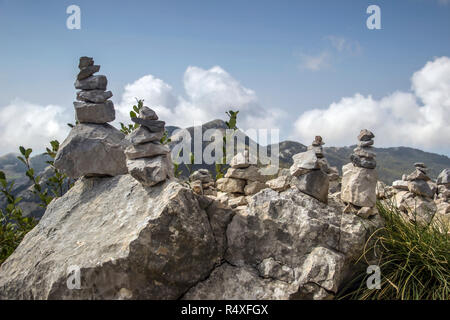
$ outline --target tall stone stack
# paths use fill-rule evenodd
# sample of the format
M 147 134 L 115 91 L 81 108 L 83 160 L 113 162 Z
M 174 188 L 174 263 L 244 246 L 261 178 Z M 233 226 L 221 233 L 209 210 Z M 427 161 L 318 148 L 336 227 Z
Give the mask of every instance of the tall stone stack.
M 342 201 L 348 205 L 344 211 L 348 213 L 352 212 L 362 217 L 367 218 L 377 213 L 376 206 L 376 192 L 377 178 L 375 154 L 372 150 L 374 142 L 373 139 L 375 137 L 373 133 L 366 129 L 363 129 L 358 136 L 358 144 L 351 156 L 351 163 L 344 165 L 342 169 L 343 173 L 342 181 L 341 196 Z
M 247 197 L 253 195 L 266 188 L 265 182 L 269 180 L 269 176 L 263 174 L 263 170 L 256 165 L 257 159 L 254 157 L 246 150 L 245 152 L 236 154 L 232 159 L 230 163 L 230 167 L 223 178 L 216 180 L 216 188 L 223 193 L 227 193 L 224 195 L 219 193 L 218 197 L 227 198 L 229 205 L 233 207 L 238 206 L 245 205 L 249 202 Z
M 307 152 L 299 153 L 293 156 L 293 164 L 290 168 L 290 172 L 293 177 L 291 179 L 291 184 L 300 191 L 313 197 L 322 202 L 327 203 L 328 199 L 329 179 L 328 175 L 331 171 L 328 162 L 324 156 L 322 146 L 324 143 L 320 136 L 316 136 L 311 146 L 309 146 Z
M 94 65 L 94 60 L 89 57 L 81 57 L 79 61 L 79 72 L 74 88 L 82 90 L 77 93 L 77 100 L 74 104 L 76 119 L 79 123 L 73 127 L 69 135 L 61 145 L 55 159 L 55 167 L 72 178 L 78 178 L 82 176 L 113 176 L 127 173 L 126 162 L 124 151 L 127 145 L 124 134 L 107 123 L 115 120 L 115 112 L 113 103 L 109 99 L 113 94 L 109 91 L 105 91 L 107 86 L 107 78 L 103 75 L 93 75 L 100 70 L 100 65 Z
M 74 104 L 77 120 L 81 123 L 107 123 L 113 121 L 115 118 L 115 112 L 113 102 L 107 99 L 112 97 L 111 91 L 106 91 L 107 83 L 107 78 L 103 75 L 93 75 L 100 70 L 100 65 L 94 65 L 94 60 L 89 57 L 80 57 L 79 67 L 80 71 L 75 82 L 75 88 L 80 90 L 77 94 L 77 100 Z
M 145 106 L 139 112 L 138 117 L 130 119 L 141 126 L 132 132 L 127 138 L 131 144 L 126 148 L 125 152 L 127 160 L 127 165 L 129 173 L 137 180 L 145 186 L 152 186 L 164 181 L 173 177 L 173 165 L 170 153 L 170 148 L 160 142 L 165 132 L 165 122 L 160 120 L 154 111 Z

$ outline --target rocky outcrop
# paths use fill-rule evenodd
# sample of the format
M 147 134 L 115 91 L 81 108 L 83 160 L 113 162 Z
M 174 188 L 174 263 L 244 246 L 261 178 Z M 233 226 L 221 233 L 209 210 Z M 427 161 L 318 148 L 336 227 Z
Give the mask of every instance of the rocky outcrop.
M 369 220 L 343 213 L 343 204 L 332 198 L 327 205 L 293 188 L 280 192 L 267 188 L 250 197 L 249 205 L 233 209 L 212 196 L 199 195 L 173 179 L 150 187 L 144 186 L 128 174 L 109 178 L 83 178 L 78 180 L 73 188 L 62 197 L 52 202 L 37 227 L 28 233 L 17 249 L 0 268 L 0 299 L 202 299 L 331 299 L 354 270 L 354 263 L 360 255 L 366 240 L 373 230 L 381 225 L 376 218 Z M 80 289 L 69 289 L 67 285 L 74 267 L 80 271 Z
M 228 248 L 225 257 L 226 262 L 214 270 L 208 278 L 195 286 L 186 293 L 185 299 L 331 299 L 351 271 L 353 263 L 357 259 L 370 232 L 381 222 L 377 219 L 367 220 L 354 215 L 343 214 L 343 205 L 331 199 L 328 206 L 309 196 L 299 192 L 295 188 L 279 193 L 268 188 L 253 196 L 250 204 L 246 209 L 238 210 L 227 230 Z
M 52 202 L 38 225 L 28 233 L 18 248 L 0 267 L 0 299 L 176 299 L 194 285 L 207 277 L 215 266 L 220 263 L 226 246 L 225 230 L 232 216 L 232 211 L 210 199 L 200 199 L 189 189 L 172 180 L 154 187 L 145 187 L 129 175 L 110 178 L 81 178 L 68 193 Z M 68 270 L 72 266 L 79 267 L 81 278 L 81 288 L 72 290 L 67 288 Z

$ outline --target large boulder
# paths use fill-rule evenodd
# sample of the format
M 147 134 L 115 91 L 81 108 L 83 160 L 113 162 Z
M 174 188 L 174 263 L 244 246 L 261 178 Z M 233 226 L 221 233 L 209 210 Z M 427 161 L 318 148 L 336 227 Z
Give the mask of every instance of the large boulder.
M 124 151 L 128 144 L 124 134 L 109 124 L 95 124 L 81 123 L 73 127 L 68 136 L 61 145 L 55 159 L 55 167 L 72 178 L 78 178 L 82 176 L 115 176 L 127 173 L 126 159 Z
M 190 289 L 183 298 L 188 299 L 331 299 L 351 272 L 355 261 L 360 257 L 366 240 L 373 230 L 380 225 L 380 217 L 376 216 L 369 220 L 363 219 L 355 215 L 344 214 L 342 204 L 331 199 L 328 206 L 294 189 L 290 189 L 280 193 L 270 189 L 265 189 L 253 196 L 248 207 L 237 211 L 227 230 L 228 248 L 225 256 L 226 262 L 214 270 L 208 278 Z
M 342 201 L 362 207 L 373 207 L 376 203 L 376 194 L 377 174 L 376 170 L 354 166 L 352 162 L 342 167 L 343 171 L 341 194 Z
M 232 211 L 211 200 L 200 199 L 189 189 L 174 181 L 169 181 L 154 187 L 144 187 L 128 174 L 110 178 L 84 178 L 77 181 L 74 187 L 62 197 L 51 202 L 39 224 L 27 234 L 17 249 L 0 267 L 0 299 L 177 299 L 199 281 L 206 278 L 220 261 L 226 246 L 225 229 L 232 217 Z M 81 288 L 70 290 L 67 285 L 71 265 L 80 270 Z

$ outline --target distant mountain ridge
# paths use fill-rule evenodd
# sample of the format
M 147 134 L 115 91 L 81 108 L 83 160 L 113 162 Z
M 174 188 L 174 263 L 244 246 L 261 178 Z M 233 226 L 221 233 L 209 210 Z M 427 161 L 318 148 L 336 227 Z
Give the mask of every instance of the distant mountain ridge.
M 427 173 L 432 179 L 436 179 L 440 172 L 446 168 L 450 168 L 450 158 L 446 156 L 407 147 L 393 147 L 389 148 L 375 148 L 377 164 L 377 171 L 380 180 L 390 185 L 395 180 L 401 179 L 402 174 L 413 172 L 415 162 L 423 162 L 428 166 Z M 8 178 L 15 180 L 14 194 L 26 195 L 26 189 L 31 185 L 28 179 L 25 175 L 26 167 L 17 158 L 17 154 L 10 153 L 0 157 L 0 170 L 5 172 Z M 336 166 L 342 175 L 342 166 L 350 162 L 350 155 L 355 146 L 347 147 L 324 147 L 324 154 L 331 166 Z M 283 141 L 279 143 L 280 167 L 289 168 L 292 163 L 292 156 L 296 154 L 307 150 L 307 146 L 301 143 L 294 141 Z M 38 174 L 42 174 L 47 166 L 46 161 L 51 160 L 44 154 L 31 157 L 31 162 L 32 166 Z M 34 204 L 34 198 L 29 194 L 25 197 L 23 205 L 28 207 L 31 214 L 39 217 L 43 212 L 41 208 Z M 220 120 L 214 120 L 203 124 L 202 129 L 203 132 L 208 129 L 214 129 L 225 130 L 227 127 L 224 121 Z M 193 171 L 202 168 L 206 168 L 214 174 L 215 170 L 214 165 L 201 164 L 192 166 Z M 176 130 L 181 128 L 171 126 L 166 126 L 170 136 Z M 180 167 L 183 176 L 187 176 L 188 172 L 186 167 L 182 165 Z M 194 127 L 186 128 L 193 138 Z M 0 196 L 0 207 L 4 207 L 4 199 Z M 211 142 L 203 142 L 203 149 Z M 269 153 L 274 146 L 270 145 L 267 147 Z M 173 147 L 176 142 L 172 142 L 169 146 Z M 244 144 L 248 145 L 249 137 Z

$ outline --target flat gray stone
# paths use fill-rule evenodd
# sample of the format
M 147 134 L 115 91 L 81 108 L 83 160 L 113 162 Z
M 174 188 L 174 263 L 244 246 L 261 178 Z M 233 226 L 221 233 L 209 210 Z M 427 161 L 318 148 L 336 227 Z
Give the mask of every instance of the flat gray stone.
M 85 90 L 106 90 L 107 84 L 107 80 L 106 76 L 102 75 L 94 75 L 96 76 L 91 76 L 85 79 L 81 80 L 77 80 L 75 83 L 75 87 L 76 89 Z
M 293 185 L 300 191 L 315 198 L 320 201 L 324 203 L 328 203 L 328 198 L 329 180 L 328 175 L 321 170 L 314 170 L 302 175 L 297 177 L 293 177 L 291 181 L 291 185 Z
M 293 159 L 293 164 L 290 168 L 290 171 L 291 175 L 296 176 L 300 175 L 310 170 L 319 169 L 319 163 L 318 158 L 314 150 L 308 150 L 308 151 L 296 154 L 292 157 Z
M 372 132 L 366 129 L 363 129 L 357 137 L 359 141 L 368 141 L 374 138 L 375 136 Z
M 81 69 L 77 77 L 78 80 L 82 80 L 91 76 L 100 70 L 100 65 L 92 65 Z
M 150 120 L 158 120 L 158 115 L 157 117 L 156 112 L 148 107 L 144 106 L 139 112 L 139 117 L 143 119 Z
M 153 186 L 157 184 L 173 177 L 173 165 L 171 161 L 167 155 L 161 155 L 151 158 L 147 158 L 131 160 L 127 160 L 127 165 L 128 171 L 132 177 L 138 181 L 145 186 Z
M 160 120 L 153 120 L 138 118 L 131 118 L 132 121 L 147 128 L 148 129 L 152 132 L 155 132 L 164 131 L 165 122 Z
M 148 143 L 135 145 L 131 145 L 126 148 L 125 152 L 127 159 L 131 160 L 140 158 L 155 157 L 153 156 L 164 155 L 170 153 L 170 148 L 165 145 L 157 143 L 149 142 Z
M 77 100 L 86 102 L 97 103 L 102 103 L 104 102 L 113 96 L 112 92 L 110 91 L 96 90 L 91 90 L 87 91 L 81 91 L 77 92 Z
M 357 147 L 366 147 L 371 146 L 375 143 L 374 142 L 373 140 L 368 140 L 370 141 L 359 141 L 357 145 L 359 146 Z
M 431 189 L 429 184 L 426 181 L 422 180 L 416 180 L 412 181 L 408 181 L 408 187 L 409 191 L 419 196 L 422 196 L 428 198 L 433 198 L 435 192 Z
M 359 167 L 367 169 L 375 169 L 376 167 L 376 162 L 373 158 L 369 158 L 361 157 L 357 155 L 353 154 L 351 154 L 350 158 L 353 165 L 357 167 Z
M 74 105 L 76 113 L 76 119 L 81 123 L 105 123 L 110 122 L 115 120 L 115 111 L 114 106 L 112 101 L 108 100 L 104 103 L 98 104 L 82 102 L 74 102 Z
M 127 135 L 127 139 L 133 144 L 143 144 L 149 142 L 160 141 L 164 135 L 164 131 L 154 132 L 149 131 L 148 129 L 142 126 L 140 126 L 140 127 L 136 129 L 131 133 Z
M 94 61 L 92 57 L 82 56 L 84 57 L 80 57 L 79 62 L 79 69 L 85 68 L 94 64 Z

